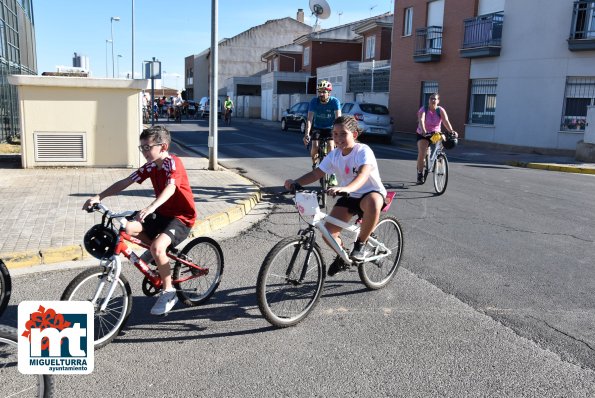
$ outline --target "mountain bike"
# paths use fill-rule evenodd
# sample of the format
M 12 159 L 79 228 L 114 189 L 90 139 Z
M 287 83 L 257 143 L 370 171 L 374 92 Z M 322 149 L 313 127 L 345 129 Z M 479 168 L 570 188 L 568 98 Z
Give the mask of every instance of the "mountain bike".
M 423 181 L 425 182 L 429 173 L 433 172 L 433 183 L 437 195 L 442 195 L 446 189 L 448 181 L 448 160 L 444 148 L 442 139 L 441 138 L 434 143 L 430 142 L 425 159 L 425 164 Z
M 32 397 L 49 398 L 54 396 L 54 378 L 50 375 L 35 375 L 23 374 L 18 371 L 18 346 L 17 329 L 4 325 L 0 325 L 0 391 L 7 397 Z
M 102 221 L 91 228 L 86 234 L 84 240 L 85 247 L 90 254 L 101 260 L 100 265 L 84 271 L 74 278 L 69 284 L 62 295 L 61 300 L 72 301 L 90 301 L 94 306 L 94 320 L 95 330 L 94 343 L 96 349 L 103 347 L 114 339 L 125 325 L 132 308 L 132 294 L 129 282 L 122 273 L 121 255 L 128 259 L 144 276 L 141 289 L 146 296 L 155 296 L 162 288 L 162 281 L 156 268 L 147 263 L 129 248 L 126 242 L 130 242 L 148 250 L 150 246 L 125 232 L 126 224 L 133 216 L 135 212 L 112 213 L 104 204 L 97 203 L 89 211 L 102 213 Z M 196 306 L 202 304 L 212 296 L 220 283 L 224 267 L 224 260 L 221 248 L 215 240 L 205 237 L 199 237 L 190 241 L 180 250 L 168 248 L 167 255 L 173 268 L 173 285 L 176 289 L 178 298 L 187 306 Z M 119 228 L 115 229 L 114 222 L 119 223 Z
M 402 228 L 398 220 L 392 216 L 383 215 L 368 240 L 368 246 L 372 249 L 370 255 L 359 261 L 352 260 L 346 250 L 335 241 L 324 224 L 328 222 L 341 227 L 349 234 L 358 236 L 360 219 L 352 223 L 346 223 L 320 211 L 318 199 L 322 192 L 297 190 L 294 199 L 300 218 L 307 223 L 306 227 L 298 232 L 297 236 L 287 237 L 276 244 L 266 256 L 260 268 L 257 281 L 257 295 L 258 307 L 265 318 L 273 325 L 279 327 L 287 327 L 299 323 L 314 309 L 320 297 L 326 277 L 326 268 L 321 248 L 316 241 L 316 229 L 331 243 L 332 250 L 348 265 L 357 267 L 360 279 L 368 289 L 374 290 L 382 288 L 387 285 L 397 272 L 402 254 L 404 243 Z M 389 208 L 395 193 L 388 192 L 387 203 L 381 211 L 386 212 Z
M 0 317 L 7 306 L 10 299 L 12 288 L 12 284 L 10 274 L 4 262 L 0 258 Z

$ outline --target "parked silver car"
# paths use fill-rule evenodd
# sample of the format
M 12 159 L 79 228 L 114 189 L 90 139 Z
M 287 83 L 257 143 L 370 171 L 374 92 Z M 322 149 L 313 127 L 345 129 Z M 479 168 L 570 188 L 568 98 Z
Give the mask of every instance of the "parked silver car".
M 392 139 L 392 128 L 393 121 L 386 106 L 378 104 L 359 102 L 345 102 L 342 108 L 342 115 L 353 115 L 358 121 L 359 126 L 363 131 L 364 136 L 371 135 L 379 136 L 385 143 L 391 143 Z

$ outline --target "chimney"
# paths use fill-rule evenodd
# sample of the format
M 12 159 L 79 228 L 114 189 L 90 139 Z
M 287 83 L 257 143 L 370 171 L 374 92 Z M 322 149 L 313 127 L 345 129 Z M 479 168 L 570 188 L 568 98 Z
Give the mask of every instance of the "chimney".
M 303 9 L 298 9 L 296 18 L 298 22 L 304 23 L 304 14 Z

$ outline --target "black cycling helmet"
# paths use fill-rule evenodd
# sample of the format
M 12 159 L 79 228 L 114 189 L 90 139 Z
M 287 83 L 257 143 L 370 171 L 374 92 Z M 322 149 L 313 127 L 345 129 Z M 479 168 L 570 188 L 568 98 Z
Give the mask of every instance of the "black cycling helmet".
M 449 136 L 443 143 L 443 145 L 445 149 L 451 149 L 455 147 L 458 143 L 458 139 L 455 137 L 453 136 Z
M 118 238 L 117 233 L 112 229 L 100 224 L 96 224 L 88 230 L 83 239 L 85 249 L 94 257 L 101 260 L 111 257 L 114 253 Z

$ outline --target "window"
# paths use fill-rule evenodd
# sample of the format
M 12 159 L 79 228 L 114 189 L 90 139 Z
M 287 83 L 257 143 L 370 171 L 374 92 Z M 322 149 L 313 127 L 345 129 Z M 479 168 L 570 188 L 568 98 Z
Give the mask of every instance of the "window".
M 576 1 L 574 7 L 574 18 L 573 22 L 574 26 L 574 39 L 595 38 L 595 0 L 583 0 L 581 1 Z
M 403 36 L 411 36 L 412 34 L 412 25 L 413 13 L 413 9 L 414 8 L 410 7 L 405 9 L 404 17 L 403 32 Z
M 421 106 L 427 106 L 429 99 L 430 95 L 436 92 L 438 92 L 439 85 L 437 81 L 423 81 L 422 84 L 422 91 Z
M 472 124 L 494 125 L 496 106 L 496 97 L 497 79 L 473 79 L 471 83 L 471 98 L 468 122 Z
M 368 36 L 366 39 L 366 48 L 365 59 L 373 59 L 375 55 L 375 36 Z
M 275 58 L 273 62 L 273 71 L 279 71 L 279 58 Z
M 310 65 L 310 47 L 306 47 L 304 48 L 303 57 L 303 65 L 306 66 Z
M 565 131 L 574 130 L 585 130 L 586 123 L 587 109 L 588 105 L 595 105 L 595 77 L 568 77 L 566 83 L 563 114 L 561 124 L 561 130 Z

